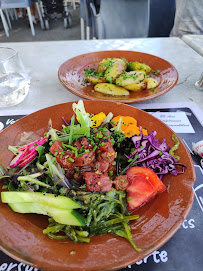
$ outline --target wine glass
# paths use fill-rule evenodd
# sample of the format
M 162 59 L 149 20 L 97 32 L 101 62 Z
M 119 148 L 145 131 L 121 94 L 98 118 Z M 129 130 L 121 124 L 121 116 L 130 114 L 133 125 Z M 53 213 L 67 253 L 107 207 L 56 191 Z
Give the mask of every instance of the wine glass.
M 5 47 L 0 47 L 0 107 L 6 107 L 16 105 L 23 101 L 27 95 L 30 87 L 30 78 L 21 60 L 18 55 L 18 54 L 14 49 Z

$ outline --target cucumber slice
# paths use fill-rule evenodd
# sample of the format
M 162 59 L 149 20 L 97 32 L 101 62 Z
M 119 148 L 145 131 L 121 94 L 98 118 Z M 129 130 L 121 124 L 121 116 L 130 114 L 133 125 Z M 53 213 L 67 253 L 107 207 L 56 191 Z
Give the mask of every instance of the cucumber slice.
M 5 192 L 1 192 L 1 199 L 3 203 L 13 203 L 22 202 L 39 203 L 58 208 L 67 209 L 74 209 L 81 208 L 81 205 L 73 200 L 67 197 L 63 196 L 56 196 L 53 194 L 38 192 L 31 192 L 7 191 L 3 191 Z
M 47 211 L 45 210 L 45 206 L 47 205 L 36 203 L 8 203 L 8 204 L 10 207 L 14 212 L 23 213 L 33 213 L 38 214 L 47 215 Z M 54 206 L 53 208 L 55 208 Z
M 26 203 L 7 203 L 14 212 L 23 213 L 34 213 L 38 214 L 47 215 L 51 217 L 57 222 L 61 224 L 67 225 L 78 226 L 85 226 L 86 222 L 86 219 L 80 214 L 75 210 L 72 210 L 57 208 L 43 204 L 37 203 L 28 203 L 24 202 Z

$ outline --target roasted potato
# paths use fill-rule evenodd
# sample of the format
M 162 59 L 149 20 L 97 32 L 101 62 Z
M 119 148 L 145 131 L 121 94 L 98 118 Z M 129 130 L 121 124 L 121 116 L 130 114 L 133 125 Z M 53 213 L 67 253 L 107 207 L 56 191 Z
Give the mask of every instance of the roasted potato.
M 130 62 L 128 63 L 126 59 L 122 58 L 104 58 L 99 64 L 97 69 L 92 68 L 88 70 L 85 70 L 84 74 L 86 75 L 87 81 L 93 85 L 95 85 L 94 90 L 106 94 L 116 96 L 114 95 L 126 96 L 130 94 L 128 91 L 139 91 L 145 89 L 152 89 L 158 86 L 159 82 L 155 79 L 149 76 L 152 76 L 147 74 L 152 70 L 148 65 L 135 61 Z M 154 76 L 158 73 L 154 72 Z
M 151 69 L 148 65 L 142 63 L 136 62 L 132 62 L 128 63 L 128 69 L 131 71 L 140 71 L 138 70 L 145 71 L 147 73 L 148 73 L 152 70 Z
M 117 86 L 113 84 L 107 83 L 100 83 L 94 86 L 95 91 L 100 92 L 106 94 L 114 95 L 119 96 L 126 96 L 130 94 L 129 91 L 122 87 Z
M 115 58 L 113 58 L 112 61 L 113 61 L 112 65 L 110 65 L 105 72 L 104 77 L 106 78 L 107 82 L 111 83 L 115 82 L 115 79 L 121 75 L 121 74 L 125 72 L 126 68 L 126 64 L 124 60 Z
M 91 76 L 87 76 L 86 78 L 88 82 L 94 85 L 100 83 L 105 83 L 106 81 L 107 80 L 103 77 Z
M 113 64 L 113 60 L 110 58 L 106 58 L 102 60 L 99 64 L 97 69 L 97 73 L 100 74 L 104 73 L 107 69 L 109 67 Z
M 116 85 L 118 85 L 124 87 L 127 85 L 133 84 L 137 83 L 135 84 L 139 83 L 139 82 L 144 80 L 146 73 L 143 71 L 133 71 L 129 72 L 122 73 L 120 77 L 116 79 Z
M 108 58 L 104 59 L 100 62 L 98 67 L 97 70 L 97 74 L 98 74 L 105 77 L 107 82 L 112 83 L 114 82 L 116 78 L 122 74 L 124 72 L 125 72 L 127 65 L 126 66 L 127 61 L 125 59 L 113 58 Z
M 125 86 L 126 89 L 132 91 L 139 91 L 145 89 L 146 89 L 147 83 L 142 81 L 142 82 L 137 83 L 133 83 Z
M 149 89 L 157 87 L 159 84 L 157 80 L 153 78 L 145 78 L 143 81 L 147 84 L 146 89 Z

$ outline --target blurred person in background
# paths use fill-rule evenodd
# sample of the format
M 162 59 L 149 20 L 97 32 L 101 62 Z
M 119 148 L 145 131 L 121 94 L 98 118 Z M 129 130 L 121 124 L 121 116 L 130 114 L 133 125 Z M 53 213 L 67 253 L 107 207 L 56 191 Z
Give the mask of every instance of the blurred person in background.
M 36 24 L 39 20 L 37 11 L 36 2 L 35 0 L 31 0 L 32 4 L 30 8 L 31 10 L 32 19 L 34 24 Z
M 176 11 L 174 25 L 170 35 L 172 37 L 182 37 L 182 35 L 189 34 L 203 34 L 203 0 L 176 0 Z
M 35 0 L 31 0 L 32 4 L 30 7 L 32 18 L 33 23 L 36 24 L 39 20 L 37 11 L 36 2 Z M 16 11 L 17 9 L 18 18 L 25 18 L 27 14 L 27 12 L 26 8 L 17 8 Z
M 22 8 L 24 9 L 20 8 L 16 8 L 17 14 L 19 19 L 20 18 L 25 18 L 26 14 L 26 9 Z

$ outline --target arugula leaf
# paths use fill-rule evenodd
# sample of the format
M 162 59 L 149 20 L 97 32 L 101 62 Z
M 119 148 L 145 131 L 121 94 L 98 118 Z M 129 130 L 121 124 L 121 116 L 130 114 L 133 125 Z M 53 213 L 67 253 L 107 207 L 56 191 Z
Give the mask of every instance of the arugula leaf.
M 36 147 L 36 149 L 39 155 L 39 159 L 44 153 L 44 149 L 46 149 L 42 146 L 40 145 Z
M 118 123 L 115 127 L 110 129 L 112 131 L 123 133 L 124 133 L 122 129 L 121 130 L 121 125 L 123 122 L 122 117 L 121 117 L 118 122 Z
M 69 140 L 69 144 L 71 145 L 73 141 L 73 136 L 72 138 L 73 133 L 75 118 L 74 114 L 71 119 L 70 132 Z
M 88 115 L 87 114 L 85 110 L 83 101 L 81 100 L 79 100 L 77 104 L 75 103 L 72 104 L 72 107 L 75 114 L 81 125 L 81 127 L 90 127 L 92 126 L 92 122 Z

